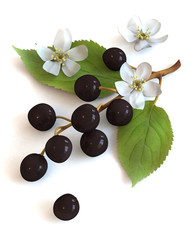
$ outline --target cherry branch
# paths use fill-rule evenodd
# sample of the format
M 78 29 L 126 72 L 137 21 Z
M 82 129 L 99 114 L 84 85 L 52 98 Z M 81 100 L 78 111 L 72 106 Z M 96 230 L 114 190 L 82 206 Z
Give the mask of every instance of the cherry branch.
M 180 60 L 178 60 L 175 64 L 168 68 L 158 71 L 153 71 L 150 77 L 147 81 L 152 80 L 150 79 L 158 78 L 160 86 L 162 83 L 162 77 L 166 75 L 176 71 L 176 70 L 180 68 L 181 64 Z M 99 89 L 102 90 L 108 90 L 118 94 L 117 96 L 106 103 L 104 104 L 100 104 L 97 108 L 97 110 L 99 113 L 106 109 L 112 101 L 123 98 L 123 96 L 119 95 L 116 89 L 104 87 L 100 86 Z M 60 118 L 69 122 L 71 122 L 70 123 L 64 126 L 60 126 L 55 129 L 54 135 L 58 135 L 59 134 L 65 130 L 72 126 L 71 121 L 71 120 L 65 117 L 61 116 L 57 116 L 56 118 Z M 156 103 L 159 96 L 157 96 L 154 101 L 154 105 Z M 41 155 L 43 155 L 45 151 L 45 147 L 41 153 Z M 131 68 L 136 69 L 136 68 L 131 66 Z
M 162 81 L 162 77 L 167 75 L 168 74 L 169 74 L 176 71 L 176 70 L 180 68 L 181 64 L 180 60 L 178 60 L 175 64 L 170 67 L 159 71 L 153 72 L 152 73 L 150 77 L 147 81 L 151 80 L 152 79 L 157 78 L 159 79 L 159 83 L 161 86 Z M 105 104 L 101 105 L 98 110 L 100 112 L 107 108 L 111 102 L 117 99 L 119 99 L 123 97 L 124 96 L 119 95 L 117 96 Z M 158 96 L 157 96 L 154 102 L 154 104 L 155 104 L 158 98 Z M 135 69 L 137 68 L 133 67 L 131 68 Z M 114 91 L 115 92 L 118 92 L 116 91 L 115 90 L 114 88 Z
M 152 73 L 149 79 L 150 80 L 156 78 L 158 78 L 159 75 L 163 76 L 162 77 L 167 75 L 168 74 L 172 73 L 173 72 L 174 72 L 181 67 L 181 63 L 179 59 L 175 64 L 168 68 L 158 71 L 154 72 L 156 71 L 152 72 Z

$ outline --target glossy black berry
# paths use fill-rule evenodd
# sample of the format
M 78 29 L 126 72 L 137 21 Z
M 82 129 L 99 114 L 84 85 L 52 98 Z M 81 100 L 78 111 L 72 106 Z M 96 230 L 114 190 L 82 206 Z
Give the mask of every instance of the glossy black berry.
M 55 216 L 61 220 L 70 220 L 72 219 L 78 214 L 80 206 L 79 207 L 79 203 L 76 197 L 71 194 L 68 193 L 61 196 L 56 200 L 53 206 L 53 211 L 55 215 Z
M 41 131 L 45 131 L 51 129 L 54 124 L 56 120 L 56 115 L 54 110 L 50 105 L 43 103 L 42 103 L 35 106 L 29 111 L 28 115 L 28 119 L 31 125 L 36 129 Z
M 48 140 L 45 147 L 45 151 L 48 157 L 53 161 L 59 163 L 61 163 L 67 160 L 69 157 L 72 151 L 72 144 L 70 140 L 66 137 L 61 135 L 56 135 L 54 136 Z
M 41 155 L 40 154 L 32 153 L 25 157 L 21 163 L 20 168 L 20 172 L 22 177 L 26 180 L 31 182 L 36 181 L 43 177 L 47 170 L 48 166 L 46 159 Z
M 105 134 L 101 131 L 96 129 L 96 130 L 93 131 L 88 133 L 84 133 L 81 138 L 80 143 L 80 145 L 84 153 L 91 157 L 94 157 L 99 155 L 106 151 L 106 150 L 108 146 L 108 140 Z
M 106 116 L 108 121 L 113 125 L 118 126 L 122 126 L 128 124 L 131 120 L 133 116 L 133 110 L 131 106 L 126 100 L 121 99 L 117 99 L 113 101 L 109 104 L 109 105 L 106 112 Z
M 107 67 L 112 70 L 116 71 L 120 70 L 120 68 L 125 61 L 126 63 L 126 56 L 125 54 L 121 49 L 117 48 L 110 48 L 106 50 L 103 55 L 103 60 Z
M 100 93 L 100 88 L 99 90 L 100 84 L 100 83 L 98 79 L 92 75 L 84 75 L 82 76 L 76 80 L 74 87 L 75 92 L 78 97 L 83 100 L 89 102 L 94 100 L 97 99 Z
M 89 132 L 94 130 L 98 125 L 100 120 L 100 116 L 98 111 L 97 110 L 93 105 L 89 104 L 83 104 L 74 111 L 72 115 L 71 120 L 72 125 L 77 131 L 84 132 Z

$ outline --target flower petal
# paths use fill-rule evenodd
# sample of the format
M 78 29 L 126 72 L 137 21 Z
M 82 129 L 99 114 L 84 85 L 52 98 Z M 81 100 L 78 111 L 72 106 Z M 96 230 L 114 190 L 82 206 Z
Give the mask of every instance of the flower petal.
M 75 47 L 69 50 L 69 55 L 71 60 L 76 61 L 81 61 L 85 59 L 86 57 L 87 59 L 88 53 L 88 49 L 85 45 L 81 45 L 76 47 Z
M 127 62 L 123 63 L 120 69 L 120 75 L 122 79 L 130 84 L 132 84 L 133 80 L 133 76 L 135 71 L 133 71 L 135 70 L 131 68 Z
M 147 21 L 144 26 L 144 31 L 147 31 L 148 28 L 150 33 L 151 31 L 151 36 L 152 36 L 158 32 L 160 30 L 161 24 L 158 20 L 154 19 L 150 19 L 152 20 Z
M 60 62 L 50 61 L 46 61 L 43 66 L 43 69 L 48 72 L 56 76 L 59 74 L 60 68 L 60 64 L 61 66 Z
M 129 95 L 132 90 L 126 82 L 122 81 L 119 81 L 115 82 L 115 85 L 118 92 L 121 96 L 124 96 Z
M 126 28 L 121 26 L 118 26 L 118 30 L 120 34 L 124 37 L 127 42 L 132 42 L 137 40 L 137 37 L 136 37 L 134 32 L 129 30 L 129 29 Z
M 135 44 L 134 48 L 136 51 L 140 51 L 145 48 L 151 47 L 149 43 L 147 42 L 149 41 L 143 40 L 138 40 Z
M 168 35 L 166 35 L 160 38 L 149 38 L 151 39 L 147 41 L 150 43 L 160 43 L 166 41 L 168 37 Z
M 60 29 L 60 31 L 59 29 L 55 37 L 54 44 L 53 44 L 55 48 L 61 49 L 60 48 L 65 51 L 69 50 L 71 46 L 72 42 L 72 37 L 70 31 L 67 29 L 63 29 L 65 30 Z
M 80 65 L 73 61 L 69 59 L 66 59 L 65 64 L 66 65 L 62 66 L 62 70 L 66 76 L 70 77 L 77 73 L 80 69 Z
M 133 16 L 129 21 L 127 26 L 129 30 L 133 32 L 135 35 L 137 33 L 138 27 L 142 28 L 142 24 L 140 18 L 137 16 Z
M 142 92 L 138 92 L 134 90 L 134 91 L 131 92 L 129 99 L 129 101 L 132 107 L 136 109 L 143 109 L 145 105 L 145 100 Z
M 43 61 L 47 61 L 51 59 L 51 56 L 53 52 L 52 50 L 46 47 L 41 46 L 37 45 L 36 52 L 37 50 L 37 53 Z
M 139 64 L 135 72 L 135 76 L 136 75 L 138 80 L 143 80 L 141 79 L 145 80 L 148 80 L 151 75 L 152 71 L 152 68 L 150 64 L 145 62 L 144 62 L 140 64 Z
M 143 85 L 144 87 L 143 92 L 144 96 L 149 97 L 154 97 L 158 96 L 162 93 L 161 88 L 161 86 L 157 83 L 150 81 L 149 81 Z

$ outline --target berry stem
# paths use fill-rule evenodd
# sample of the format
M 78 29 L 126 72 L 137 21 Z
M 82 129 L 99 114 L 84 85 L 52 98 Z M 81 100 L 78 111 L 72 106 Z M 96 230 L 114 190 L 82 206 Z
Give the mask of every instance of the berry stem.
M 101 104 L 97 107 L 97 111 L 100 112 L 101 107 L 102 109 L 103 104 Z
M 56 116 L 57 119 L 60 118 L 69 122 L 71 122 L 71 120 L 65 117 L 61 116 Z
M 54 135 L 58 135 L 59 134 L 68 128 L 72 126 L 72 125 L 70 122 L 69 124 L 64 126 L 60 126 L 55 129 Z
M 112 88 L 109 88 L 100 86 L 99 89 L 102 90 L 107 90 L 112 91 L 117 93 L 117 90 Z
M 123 97 L 124 96 L 119 95 L 117 96 L 106 103 L 104 104 L 100 104 L 97 109 L 99 113 L 100 112 L 101 112 L 108 107 L 111 102 L 117 99 L 119 99 Z
M 162 75 L 160 73 L 157 77 L 159 81 L 159 84 L 161 87 L 162 83 Z M 153 104 L 155 105 L 159 97 L 160 96 L 156 96 L 156 97 Z
M 40 154 L 41 155 L 43 156 L 45 152 L 45 147 Z

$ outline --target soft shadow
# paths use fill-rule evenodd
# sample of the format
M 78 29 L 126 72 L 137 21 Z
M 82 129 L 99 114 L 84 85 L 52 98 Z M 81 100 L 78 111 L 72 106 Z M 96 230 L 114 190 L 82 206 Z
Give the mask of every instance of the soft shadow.
M 119 164 L 122 170 L 121 173 L 122 171 L 122 181 L 126 184 L 127 184 L 131 185 L 132 183 L 131 179 L 129 177 L 121 165 Z
M 131 56 L 132 58 L 134 53 L 135 55 L 136 51 L 134 49 L 134 43 L 130 43 L 125 40 L 121 35 L 117 35 L 110 39 L 109 40 L 111 46 L 117 47 L 121 49 L 125 52 L 127 57 L 127 61 L 129 61 L 129 57 Z
M 20 184 L 24 183 L 24 179 L 22 177 L 20 173 L 20 164 L 21 162 L 19 157 L 17 155 L 17 160 L 13 160 L 15 159 L 15 156 L 14 155 L 10 155 L 5 161 L 6 161 L 5 170 L 6 175 L 9 179 L 15 183 L 22 183 Z
M 16 69 L 20 71 L 25 72 L 27 75 L 28 72 L 24 64 L 20 59 L 20 58 L 17 57 L 19 56 L 15 57 L 17 56 L 10 58 L 9 62 L 10 60 L 10 62 L 15 68 Z
M 36 207 L 36 208 L 38 212 L 44 220 L 45 220 L 49 222 L 57 222 L 57 218 L 55 216 L 53 212 L 53 205 L 54 203 L 52 201 L 48 200 L 42 200 L 44 201 L 39 201 Z
M 110 143 L 109 143 L 110 148 L 109 150 L 113 157 L 117 163 L 119 168 L 120 168 L 121 172 L 122 181 L 127 184 L 131 184 L 131 180 L 127 174 L 125 170 L 122 166 L 118 157 L 118 146 L 117 137 L 118 131 L 118 127 L 114 127 L 109 133 L 108 131 L 108 139 L 110 139 Z M 107 122 L 106 124 L 108 124 Z

